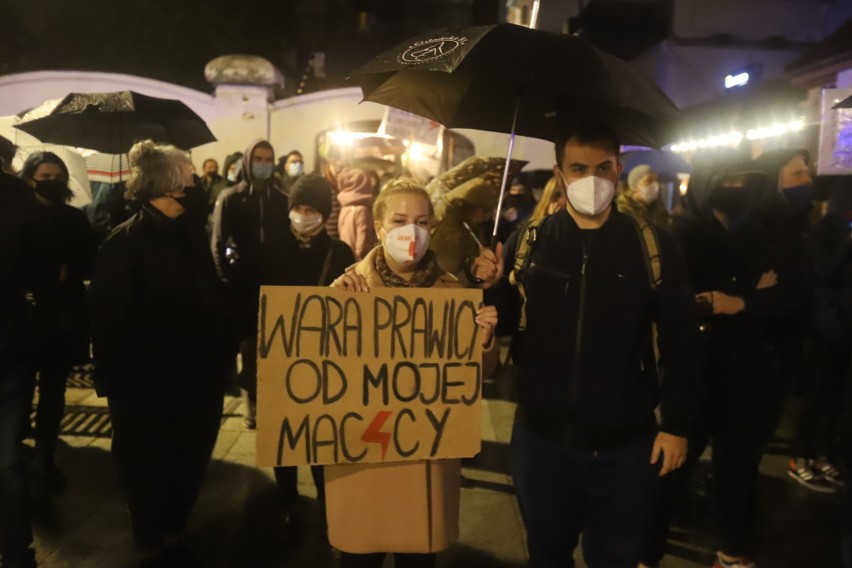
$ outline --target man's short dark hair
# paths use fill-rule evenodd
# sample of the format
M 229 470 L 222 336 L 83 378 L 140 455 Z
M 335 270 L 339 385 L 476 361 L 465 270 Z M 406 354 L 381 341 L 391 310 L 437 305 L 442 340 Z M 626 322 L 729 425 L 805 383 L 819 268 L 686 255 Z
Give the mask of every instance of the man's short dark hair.
M 212 158 L 208 158 L 206 159 L 205 159 L 202 165 L 202 168 L 206 167 L 207 164 L 211 162 L 215 163 L 217 166 L 218 169 L 218 163 L 216 159 Z
M 613 150 L 615 155 L 618 156 L 620 149 L 620 140 L 618 135 L 612 127 L 604 123 L 596 122 L 583 122 L 569 125 L 562 129 L 560 134 L 555 143 L 555 148 L 556 164 L 560 167 L 564 156 L 564 149 L 568 141 L 572 138 L 583 144 L 604 143 L 610 146 Z

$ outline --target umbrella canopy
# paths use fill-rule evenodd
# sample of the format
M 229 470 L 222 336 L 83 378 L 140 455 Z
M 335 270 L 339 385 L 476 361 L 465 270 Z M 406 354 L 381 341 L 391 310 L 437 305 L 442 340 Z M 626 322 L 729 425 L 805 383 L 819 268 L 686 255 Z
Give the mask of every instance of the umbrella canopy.
M 91 149 L 110 154 L 126 153 L 137 140 L 150 139 L 164 143 L 169 143 L 186 150 L 216 140 L 203 120 L 182 101 L 152 97 L 129 91 L 106 93 L 72 93 L 57 102 L 50 101 L 25 113 L 15 127 L 32 135 L 42 141 Z
M 831 108 L 835 109 L 847 109 L 852 108 L 852 95 L 842 100 L 836 104 Z
M 612 125 L 624 143 L 658 148 L 671 139 L 681 119 L 678 109 L 656 84 L 625 62 L 597 49 L 579 37 L 536 30 L 512 24 L 443 29 L 421 35 L 398 45 L 352 73 L 350 77 L 361 86 L 365 100 L 399 108 L 437 121 L 449 128 L 469 128 L 517 134 L 554 141 L 565 124 L 582 120 L 596 120 Z
M 690 173 L 692 169 L 688 162 L 680 155 L 672 152 L 650 150 L 646 151 L 641 151 L 627 152 L 622 155 L 620 160 L 624 167 L 622 176 L 625 180 L 630 171 L 637 166 L 645 164 L 649 166 L 663 179 L 669 181 L 675 181 L 679 179 L 678 174 Z
M 89 179 L 92 182 L 99 182 L 111 184 L 117 183 L 128 179 L 130 172 L 129 157 L 125 154 L 108 154 L 97 152 L 92 152 L 85 155 L 85 161 Z

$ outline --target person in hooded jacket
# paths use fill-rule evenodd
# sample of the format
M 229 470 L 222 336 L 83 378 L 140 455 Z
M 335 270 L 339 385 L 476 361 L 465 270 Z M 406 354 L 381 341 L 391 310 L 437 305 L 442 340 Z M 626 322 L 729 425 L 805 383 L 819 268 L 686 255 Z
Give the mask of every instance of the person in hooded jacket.
M 660 198 L 660 190 L 659 175 L 648 164 L 641 164 L 633 168 L 627 176 L 628 189 L 617 197 L 617 206 L 619 211 L 645 220 L 661 228 L 669 228 L 671 224 L 671 217 Z
M 765 198 L 767 177 L 746 158 L 735 152 L 718 151 L 696 159 L 687 194 L 688 215 L 675 224 L 674 233 L 681 244 L 687 261 L 690 280 L 705 324 L 703 370 L 707 394 L 703 419 L 690 436 L 687 466 L 680 475 L 686 477 L 711 437 L 713 446 L 713 496 L 718 514 L 719 548 L 714 568 L 745 568 L 755 566 L 749 558 L 755 551 L 755 516 L 758 467 L 764 446 L 774 429 L 775 374 L 771 372 L 766 323 L 788 314 L 792 302 L 787 273 L 777 250 L 760 222 L 760 204 Z M 643 566 L 658 566 L 663 554 L 667 521 L 658 519 L 643 558 Z M 668 509 L 682 480 L 675 476 L 664 489 L 661 498 Z
M 246 409 L 243 426 L 249 430 L 256 427 L 256 348 L 258 301 L 260 285 L 270 282 L 271 275 L 280 273 L 280 251 L 293 239 L 289 223 L 290 203 L 273 173 L 274 163 L 274 150 L 268 141 L 259 140 L 249 145 L 243 157 L 240 182 L 222 192 L 214 208 L 211 246 L 219 276 L 228 283 L 232 293 L 237 320 L 237 332 L 241 338 L 240 349 L 242 368 L 238 376 Z
M 340 240 L 348 244 L 353 251 L 357 261 L 363 258 L 377 243 L 373 226 L 372 204 L 375 198 L 372 181 L 367 171 L 360 168 L 350 167 L 345 167 L 337 174 L 337 199 L 340 204 L 340 211 L 338 219 L 338 230 Z
M 38 378 L 38 398 L 35 433 L 36 448 L 33 470 L 38 480 L 48 489 L 62 489 L 66 479 L 56 465 L 54 458 L 61 420 L 64 414 L 66 381 L 72 365 L 86 363 L 89 357 L 89 330 L 87 296 L 84 281 L 90 278 L 96 248 L 94 234 L 84 212 L 67 204 L 73 195 L 68 186 L 69 172 L 61 158 L 51 152 L 32 152 L 24 162 L 20 177 L 33 188 L 37 199 L 44 206 L 51 228 L 59 263 L 57 292 L 46 306 L 45 316 L 40 323 L 37 360 Z
M 135 543 L 142 553 L 141 567 L 198 566 L 183 544 L 183 534 L 199 492 L 220 427 L 227 373 L 236 351 L 227 293 L 216 272 L 202 225 L 188 216 L 182 203 L 185 187 L 192 182 L 191 163 L 186 152 L 148 140 L 134 144 L 129 153 L 132 170 L 127 183 L 128 198 L 140 204 L 140 210 L 110 234 L 99 249 L 90 288 L 95 386 L 98 395 L 107 398 L 113 431 L 112 453 L 119 484 L 126 502 Z

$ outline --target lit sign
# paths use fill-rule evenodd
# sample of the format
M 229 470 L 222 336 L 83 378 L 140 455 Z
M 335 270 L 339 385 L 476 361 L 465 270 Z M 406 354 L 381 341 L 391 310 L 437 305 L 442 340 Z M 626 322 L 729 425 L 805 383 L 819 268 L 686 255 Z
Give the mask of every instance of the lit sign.
M 744 86 L 748 84 L 750 79 L 750 76 L 748 72 L 741 72 L 735 75 L 730 74 L 725 77 L 725 88 L 728 89 L 736 87 Z

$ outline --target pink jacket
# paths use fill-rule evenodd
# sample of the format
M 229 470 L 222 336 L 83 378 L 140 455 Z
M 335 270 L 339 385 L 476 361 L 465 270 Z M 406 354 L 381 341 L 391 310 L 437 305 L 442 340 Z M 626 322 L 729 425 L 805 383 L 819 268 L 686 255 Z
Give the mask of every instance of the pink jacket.
M 357 260 L 361 260 L 378 243 L 373 224 L 372 206 L 374 199 L 372 183 L 370 177 L 363 169 L 348 167 L 341 170 L 337 176 L 338 188 L 338 193 L 337 197 L 341 207 L 338 222 L 339 239 L 351 247 Z

